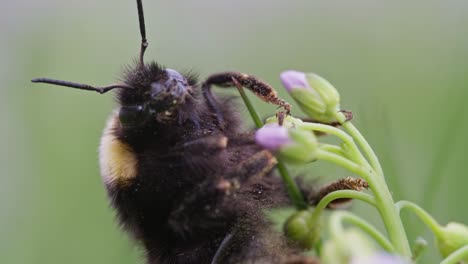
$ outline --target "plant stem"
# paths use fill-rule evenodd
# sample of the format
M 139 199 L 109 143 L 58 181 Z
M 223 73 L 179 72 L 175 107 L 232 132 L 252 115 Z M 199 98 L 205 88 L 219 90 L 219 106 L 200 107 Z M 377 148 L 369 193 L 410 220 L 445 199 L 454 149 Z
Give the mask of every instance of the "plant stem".
M 411 251 L 405 231 L 397 210 L 395 208 L 393 199 L 384 179 L 383 175 L 376 175 L 373 169 L 367 164 L 366 168 L 363 165 L 357 164 L 347 159 L 336 154 L 320 150 L 317 153 L 318 159 L 326 160 L 334 163 L 358 175 L 367 181 L 374 194 L 376 206 L 382 218 L 391 241 L 395 248 L 396 252 L 405 257 L 411 257 Z
M 345 115 L 341 112 L 336 112 L 335 118 L 342 124 L 342 126 L 354 140 L 362 150 L 369 160 L 369 163 L 366 162 L 364 171 L 366 175 L 362 175 L 360 176 L 367 180 L 371 190 L 373 191 L 376 201 L 377 207 L 385 226 L 391 242 L 395 248 L 396 252 L 403 256 L 410 258 L 411 256 L 411 251 L 404 227 L 399 216 L 399 214 L 394 204 L 393 198 L 385 181 L 383 170 L 375 153 L 358 129 L 349 121 L 347 121 Z
M 299 210 L 307 209 L 308 206 L 304 199 L 293 178 L 290 176 L 288 171 L 284 164 L 279 159 L 278 162 L 277 167 L 279 171 L 283 181 L 285 184 L 288 195 L 290 199 L 293 203 L 298 211 Z
M 412 251 L 412 260 L 417 263 L 418 259 L 419 259 L 427 248 L 428 244 L 426 240 L 421 237 L 418 237 L 415 241 Z
M 345 132 L 344 131 L 332 126 L 324 124 L 317 123 L 303 122 L 300 126 L 301 130 L 302 129 L 317 131 L 322 132 L 328 134 L 334 135 L 341 139 L 342 141 L 347 143 L 353 141 L 352 137 L 350 136 Z
M 324 150 L 325 151 L 333 153 L 338 155 L 344 157 L 346 156 L 342 148 L 338 146 L 335 145 L 322 143 L 321 145 L 320 143 L 320 149 Z
M 358 227 L 372 237 L 377 242 L 381 245 L 383 249 L 391 253 L 395 252 L 393 245 L 388 241 L 386 237 L 382 235 L 379 231 L 366 221 L 363 219 L 349 212 L 343 211 L 335 212 L 331 217 L 330 222 L 331 222 L 330 226 L 331 232 L 334 237 L 339 237 L 343 233 L 343 229 L 342 222 L 346 221 L 353 224 Z
M 392 196 L 387 186 L 383 175 L 376 175 L 373 173 L 368 177 L 368 181 L 369 185 L 373 192 L 375 197 L 378 210 L 381 216 L 385 226 L 390 239 L 397 253 L 405 257 L 410 258 L 412 254 L 404 227 L 400 218 L 397 210 L 394 205 L 394 201 Z
M 467 258 L 468 258 L 468 245 L 466 245 L 462 247 L 455 251 L 442 261 L 440 264 L 455 264 L 460 263 Z
M 354 138 L 357 143 L 362 149 L 364 153 L 369 160 L 371 166 L 379 175 L 383 175 L 383 170 L 378 159 L 376 155 L 369 144 L 363 136 L 355 126 L 349 121 L 347 121 L 345 115 L 341 112 L 337 112 L 335 116 L 336 119 L 349 134 L 350 136 Z
M 263 123 L 257 112 L 252 104 L 250 100 L 247 96 L 244 90 L 241 86 L 237 86 L 238 90 L 252 118 L 254 123 L 257 128 L 261 128 L 263 125 Z
M 344 168 L 358 175 L 364 179 L 364 180 L 368 181 L 368 178 L 369 172 L 365 170 L 362 166 L 338 154 L 332 152 L 326 151 L 323 149 L 318 149 L 316 155 L 319 160 L 323 160 L 328 161 Z
M 375 199 L 371 195 L 353 190 L 340 190 L 330 193 L 321 199 L 317 205 L 312 213 L 311 220 L 314 223 L 318 221 L 318 219 L 322 213 L 323 210 L 327 207 L 329 203 L 337 199 L 348 198 L 359 200 L 363 201 L 371 205 L 376 206 Z
M 286 167 L 282 161 L 278 159 L 277 167 L 284 183 L 289 197 L 292 202 L 298 210 L 307 209 L 307 204 L 304 199 L 302 194 L 296 184 L 294 180 L 290 175 Z M 261 128 L 263 125 L 263 123 L 257 112 L 241 86 L 237 86 L 239 92 L 252 118 L 254 123 L 257 128 Z
M 418 205 L 411 202 L 402 200 L 402 201 L 397 202 L 395 205 L 399 213 L 400 213 L 402 209 L 409 209 L 415 213 L 424 224 L 433 232 L 436 237 L 440 237 L 443 236 L 443 232 L 442 228 L 434 218 Z
M 309 130 L 322 132 L 336 136 L 342 140 L 347 148 L 349 148 L 349 152 L 347 156 L 349 156 L 352 160 L 361 164 L 368 163 L 362 155 L 354 142 L 353 138 L 343 131 L 335 127 L 328 125 L 316 123 L 303 122 L 300 126 L 301 129 L 305 129 Z M 346 148 L 345 152 L 348 152 Z

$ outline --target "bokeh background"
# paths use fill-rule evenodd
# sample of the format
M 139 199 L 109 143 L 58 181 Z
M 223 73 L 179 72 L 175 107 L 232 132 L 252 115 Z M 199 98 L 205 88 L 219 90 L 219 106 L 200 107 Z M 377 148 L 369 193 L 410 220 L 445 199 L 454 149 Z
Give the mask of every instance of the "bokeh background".
M 356 125 L 361 129 L 381 158 L 390 186 L 396 199 L 407 199 L 419 203 L 443 223 L 453 220 L 468 223 L 468 211 L 466 206 L 468 127 L 467 107 L 468 89 L 468 2 L 455 0 L 437 1 L 247 1 L 211 1 L 144 1 L 150 46 L 145 56 L 172 68 L 198 71 L 201 77 L 221 70 L 238 70 L 259 76 L 281 90 L 278 75 L 284 69 L 295 69 L 316 72 L 331 81 L 341 92 L 344 108 L 354 111 Z M 29 80 L 34 77 L 51 77 L 99 85 L 109 84 L 117 79 L 125 64 L 137 56 L 140 42 L 135 1 L 94 1 L 21 0 L 0 2 L 0 263 L 142 263 L 141 253 L 117 227 L 98 172 L 97 147 L 104 122 L 114 105 L 112 96 L 44 85 L 32 85 Z M 310 167 L 297 169 L 302 173 L 324 181 L 349 174 L 335 167 L 319 162 Z M 431 241 L 431 236 L 415 217 L 404 214 L 412 239 L 421 234 Z M 378 224 L 379 220 L 371 208 L 356 203 L 352 210 Z M 253 98 L 263 116 L 274 114 L 275 108 Z M 430 247 L 422 263 L 436 263 L 439 258 L 436 251 Z M 240 111 L 247 114 L 240 103 Z

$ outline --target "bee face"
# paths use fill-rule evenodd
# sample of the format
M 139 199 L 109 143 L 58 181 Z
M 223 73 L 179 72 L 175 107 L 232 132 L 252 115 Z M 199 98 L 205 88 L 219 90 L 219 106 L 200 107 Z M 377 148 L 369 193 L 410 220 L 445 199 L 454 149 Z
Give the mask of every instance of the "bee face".
M 125 91 L 121 101 L 122 106 L 119 112 L 119 119 L 122 126 L 127 128 L 143 126 L 155 121 L 159 123 L 169 123 L 175 121 L 177 115 L 176 110 L 185 103 L 188 98 L 192 96 L 192 88 L 187 78 L 175 70 L 169 69 L 160 70 L 160 74 L 154 75 L 158 77 L 156 80 L 148 79 L 148 81 L 142 83 L 133 90 Z

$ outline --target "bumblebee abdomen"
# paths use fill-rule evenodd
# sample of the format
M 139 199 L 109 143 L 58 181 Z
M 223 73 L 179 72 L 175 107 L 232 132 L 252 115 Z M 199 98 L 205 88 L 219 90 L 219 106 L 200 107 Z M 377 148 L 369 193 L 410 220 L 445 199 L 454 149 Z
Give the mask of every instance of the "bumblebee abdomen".
M 103 132 L 101 139 L 99 150 L 100 169 L 103 180 L 107 187 L 111 185 L 126 185 L 137 176 L 138 170 L 138 159 L 133 149 L 126 143 L 121 141 L 115 134 L 115 130 L 119 123 L 117 112 L 113 112 L 110 117 Z

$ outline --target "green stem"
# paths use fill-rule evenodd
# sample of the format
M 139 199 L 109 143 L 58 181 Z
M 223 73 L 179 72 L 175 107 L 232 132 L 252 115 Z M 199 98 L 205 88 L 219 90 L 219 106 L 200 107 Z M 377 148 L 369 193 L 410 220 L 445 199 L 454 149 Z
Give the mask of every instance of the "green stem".
M 422 237 L 418 237 L 415 241 L 413 248 L 412 259 L 415 262 L 417 262 L 427 248 L 428 244 L 426 240 L 425 241 Z
M 242 99 L 243 99 L 244 103 L 246 106 L 252 118 L 254 123 L 257 128 L 261 128 L 263 125 L 263 123 L 257 112 L 252 104 L 250 100 L 247 96 L 243 88 L 239 86 L 240 87 L 237 87 Z
M 330 223 L 331 234 L 336 238 L 340 238 L 344 231 L 342 224 L 345 220 L 346 221 L 353 224 L 365 232 L 373 238 L 377 242 L 381 245 L 383 249 L 391 253 L 395 251 L 393 246 L 384 235 L 383 235 L 374 227 L 369 223 L 363 219 L 349 212 L 343 211 L 339 211 L 341 212 L 336 212 L 331 216 Z
M 316 223 L 321 215 L 323 210 L 327 207 L 329 203 L 337 199 L 344 199 L 342 198 L 350 199 L 354 199 L 363 201 L 371 205 L 376 206 L 375 199 L 371 195 L 353 190 L 338 190 L 330 193 L 321 199 L 314 209 L 311 216 L 311 222 Z
M 300 125 L 301 130 L 302 129 L 310 130 L 315 131 L 319 131 L 328 134 L 334 135 L 341 139 L 344 142 L 345 146 L 349 148 L 349 152 L 348 155 L 352 160 L 361 164 L 365 164 L 367 162 L 360 152 L 352 137 L 342 130 L 332 126 L 318 123 L 313 123 L 305 122 Z
M 337 112 L 335 117 L 342 126 L 357 143 L 361 148 L 368 159 L 372 167 L 378 174 L 383 176 L 383 170 L 377 157 L 375 153 L 372 149 L 368 142 L 367 142 L 363 136 L 355 126 L 349 121 L 347 121 L 345 115 L 341 112 Z
M 386 183 L 381 165 L 374 151 L 359 131 L 351 122 L 347 121 L 345 115 L 340 112 L 336 112 L 335 118 L 342 124 L 342 126 L 355 141 L 369 160 L 370 165 L 366 164 L 365 167 L 369 166 L 369 170 L 366 170 L 367 174 L 365 179 L 368 181 L 369 185 L 375 196 L 377 207 L 384 223 L 391 241 L 395 248 L 396 252 L 405 257 L 411 257 L 411 251 L 405 231 L 397 210 L 394 204 L 393 198 Z
M 290 175 L 286 167 L 282 161 L 278 159 L 277 167 L 279 171 L 286 188 L 288 194 L 290 199 L 298 210 L 307 209 L 307 204 L 304 199 L 302 194 L 296 184 L 294 180 Z M 257 128 L 261 128 L 263 125 L 263 123 L 257 112 L 252 104 L 250 100 L 245 93 L 243 87 L 237 87 L 240 94 Z
M 444 234 L 442 228 L 434 218 L 418 205 L 411 202 L 402 200 L 396 203 L 395 206 L 396 207 L 398 212 L 400 213 L 402 209 L 409 209 L 415 213 L 424 224 L 433 232 L 436 237 L 440 237 Z
M 325 160 L 340 166 L 358 175 L 364 179 L 364 180 L 368 181 L 368 176 L 370 172 L 366 170 L 360 165 L 342 156 L 335 153 L 326 151 L 322 149 L 318 149 L 316 155 L 319 160 Z
M 349 143 L 353 142 L 353 140 L 351 136 L 350 136 L 345 132 L 344 131 L 332 126 L 324 124 L 317 123 L 303 122 L 300 126 L 299 128 L 309 130 L 317 131 L 322 132 L 328 134 L 334 135 L 338 137 L 344 142 Z
M 377 208 L 381 216 L 391 241 L 395 248 L 396 252 L 403 256 L 411 257 L 411 251 L 405 231 L 397 210 L 396 210 L 392 196 L 386 184 L 383 176 L 376 175 L 372 168 L 357 164 L 345 158 L 333 153 L 328 152 L 318 149 L 317 154 L 318 159 L 326 160 L 334 163 L 358 175 L 367 181 L 374 194 Z
M 325 151 L 333 153 L 343 157 L 347 156 L 346 155 L 341 147 L 335 145 L 322 143 L 321 145 L 320 143 L 320 149 L 321 149 Z
M 439 264 L 456 264 L 461 262 L 468 258 L 468 245 L 465 245 L 452 253 Z
M 394 205 L 394 201 L 383 176 L 372 174 L 368 176 L 368 181 L 369 185 L 373 192 L 375 196 L 377 207 L 385 226 L 391 242 L 394 246 L 397 253 L 407 258 L 411 258 L 412 254 L 404 227 L 400 218 L 399 217 L 399 213 Z
M 293 178 L 290 176 L 288 171 L 284 164 L 279 159 L 278 162 L 277 167 L 280 173 L 282 179 L 285 184 L 288 195 L 290 199 L 293 203 L 298 211 L 299 210 L 307 209 L 308 206 L 304 199 L 302 194 L 298 188 Z

